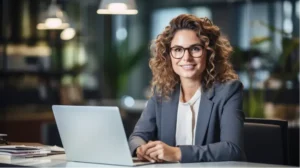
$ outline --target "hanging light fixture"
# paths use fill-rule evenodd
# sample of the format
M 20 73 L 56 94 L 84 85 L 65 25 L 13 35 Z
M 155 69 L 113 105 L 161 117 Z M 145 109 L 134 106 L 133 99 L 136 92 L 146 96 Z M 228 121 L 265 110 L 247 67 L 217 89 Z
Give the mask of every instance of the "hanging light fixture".
M 69 27 L 69 25 L 67 22 L 67 18 L 66 14 L 62 11 L 56 3 L 56 0 L 52 0 L 47 12 L 41 15 L 41 24 L 40 22 L 37 26 L 37 29 L 41 30 L 50 29 L 64 29 Z
M 136 7 L 135 1 L 133 0 L 101 0 L 100 6 L 99 7 L 97 11 L 98 14 L 113 14 L 130 15 L 134 15 L 138 13 L 138 11 Z

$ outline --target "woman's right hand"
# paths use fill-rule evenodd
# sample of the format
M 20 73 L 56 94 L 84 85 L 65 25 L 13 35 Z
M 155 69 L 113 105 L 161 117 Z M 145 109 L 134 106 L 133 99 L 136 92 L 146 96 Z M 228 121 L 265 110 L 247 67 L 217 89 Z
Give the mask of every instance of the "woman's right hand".
M 153 163 L 156 162 L 161 162 L 163 161 L 159 159 L 155 160 L 151 158 L 152 157 L 146 155 L 146 151 L 148 150 L 148 145 L 144 144 L 144 145 L 139 146 L 136 151 L 136 154 L 139 160 L 144 161 L 149 161 Z
M 145 145 L 142 145 L 138 147 L 136 151 L 137 158 L 142 161 L 145 161 L 156 162 L 148 156 L 146 156 L 144 151 L 143 148 L 145 148 Z

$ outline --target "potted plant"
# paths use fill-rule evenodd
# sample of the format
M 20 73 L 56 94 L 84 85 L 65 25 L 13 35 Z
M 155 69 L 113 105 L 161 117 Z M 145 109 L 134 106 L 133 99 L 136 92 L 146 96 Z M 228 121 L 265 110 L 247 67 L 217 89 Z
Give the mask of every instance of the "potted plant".
M 110 91 L 111 98 L 120 98 L 124 92 L 127 86 L 129 76 L 132 71 L 140 62 L 145 56 L 147 49 L 147 45 L 143 44 L 138 47 L 135 51 L 129 51 L 128 46 L 128 40 L 125 40 L 119 44 L 115 44 L 110 47 L 110 48 L 106 50 L 103 61 L 104 61 L 103 67 L 104 69 L 104 77 L 107 87 L 109 87 Z
M 290 120 L 294 119 L 299 118 L 299 81 L 298 77 L 299 71 L 299 37 L 292 37 L 292 35 L 274 27 L 266 24 L 262 22 L 259 22 L 262 26 L 268 29 L 273 33 L 280 33 L 282 36 L 281 46 L 282 48 L 282 52 L 278 54 L 277 59 L 273 56 L 268 58 L 268 60 L 273 66 L 269 77 L 264 84 L 264 88 L 266 89 L 264 97 L 264 114 L 266 118 L 272 118 Z M 272 37 L 256 37 L 251 40 L 251 44 L 254 46 L 260 45 L 260 44 L 272 42 Z

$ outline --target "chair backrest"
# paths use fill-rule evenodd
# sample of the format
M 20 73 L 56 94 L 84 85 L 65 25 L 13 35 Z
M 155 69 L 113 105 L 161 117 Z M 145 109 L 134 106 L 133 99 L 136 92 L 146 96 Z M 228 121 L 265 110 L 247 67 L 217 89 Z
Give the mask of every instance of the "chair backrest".
M 281 120 L 257 119 L 259 118 L 246 118 L 244 125 L 244 133 L 245 151 L 248 161 L 251 162 L 263 163 L 276 164 L 288 165 L 288 148 L 287 121 Z

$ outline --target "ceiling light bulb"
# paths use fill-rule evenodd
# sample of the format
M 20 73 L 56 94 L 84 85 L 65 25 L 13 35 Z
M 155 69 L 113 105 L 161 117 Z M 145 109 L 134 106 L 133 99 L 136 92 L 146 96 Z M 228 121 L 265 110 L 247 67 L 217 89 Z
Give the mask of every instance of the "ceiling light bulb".
M 123 11 L 127 10 L 127 5 L 124 3 L 110 3 L 108 6 L 108 10 L 113 11 Z
M 49 28 L 57 28 L 61 26 L 62 24 L 62 20 L 59 18 L 47 18 L 45 22 L 45 25 Z

